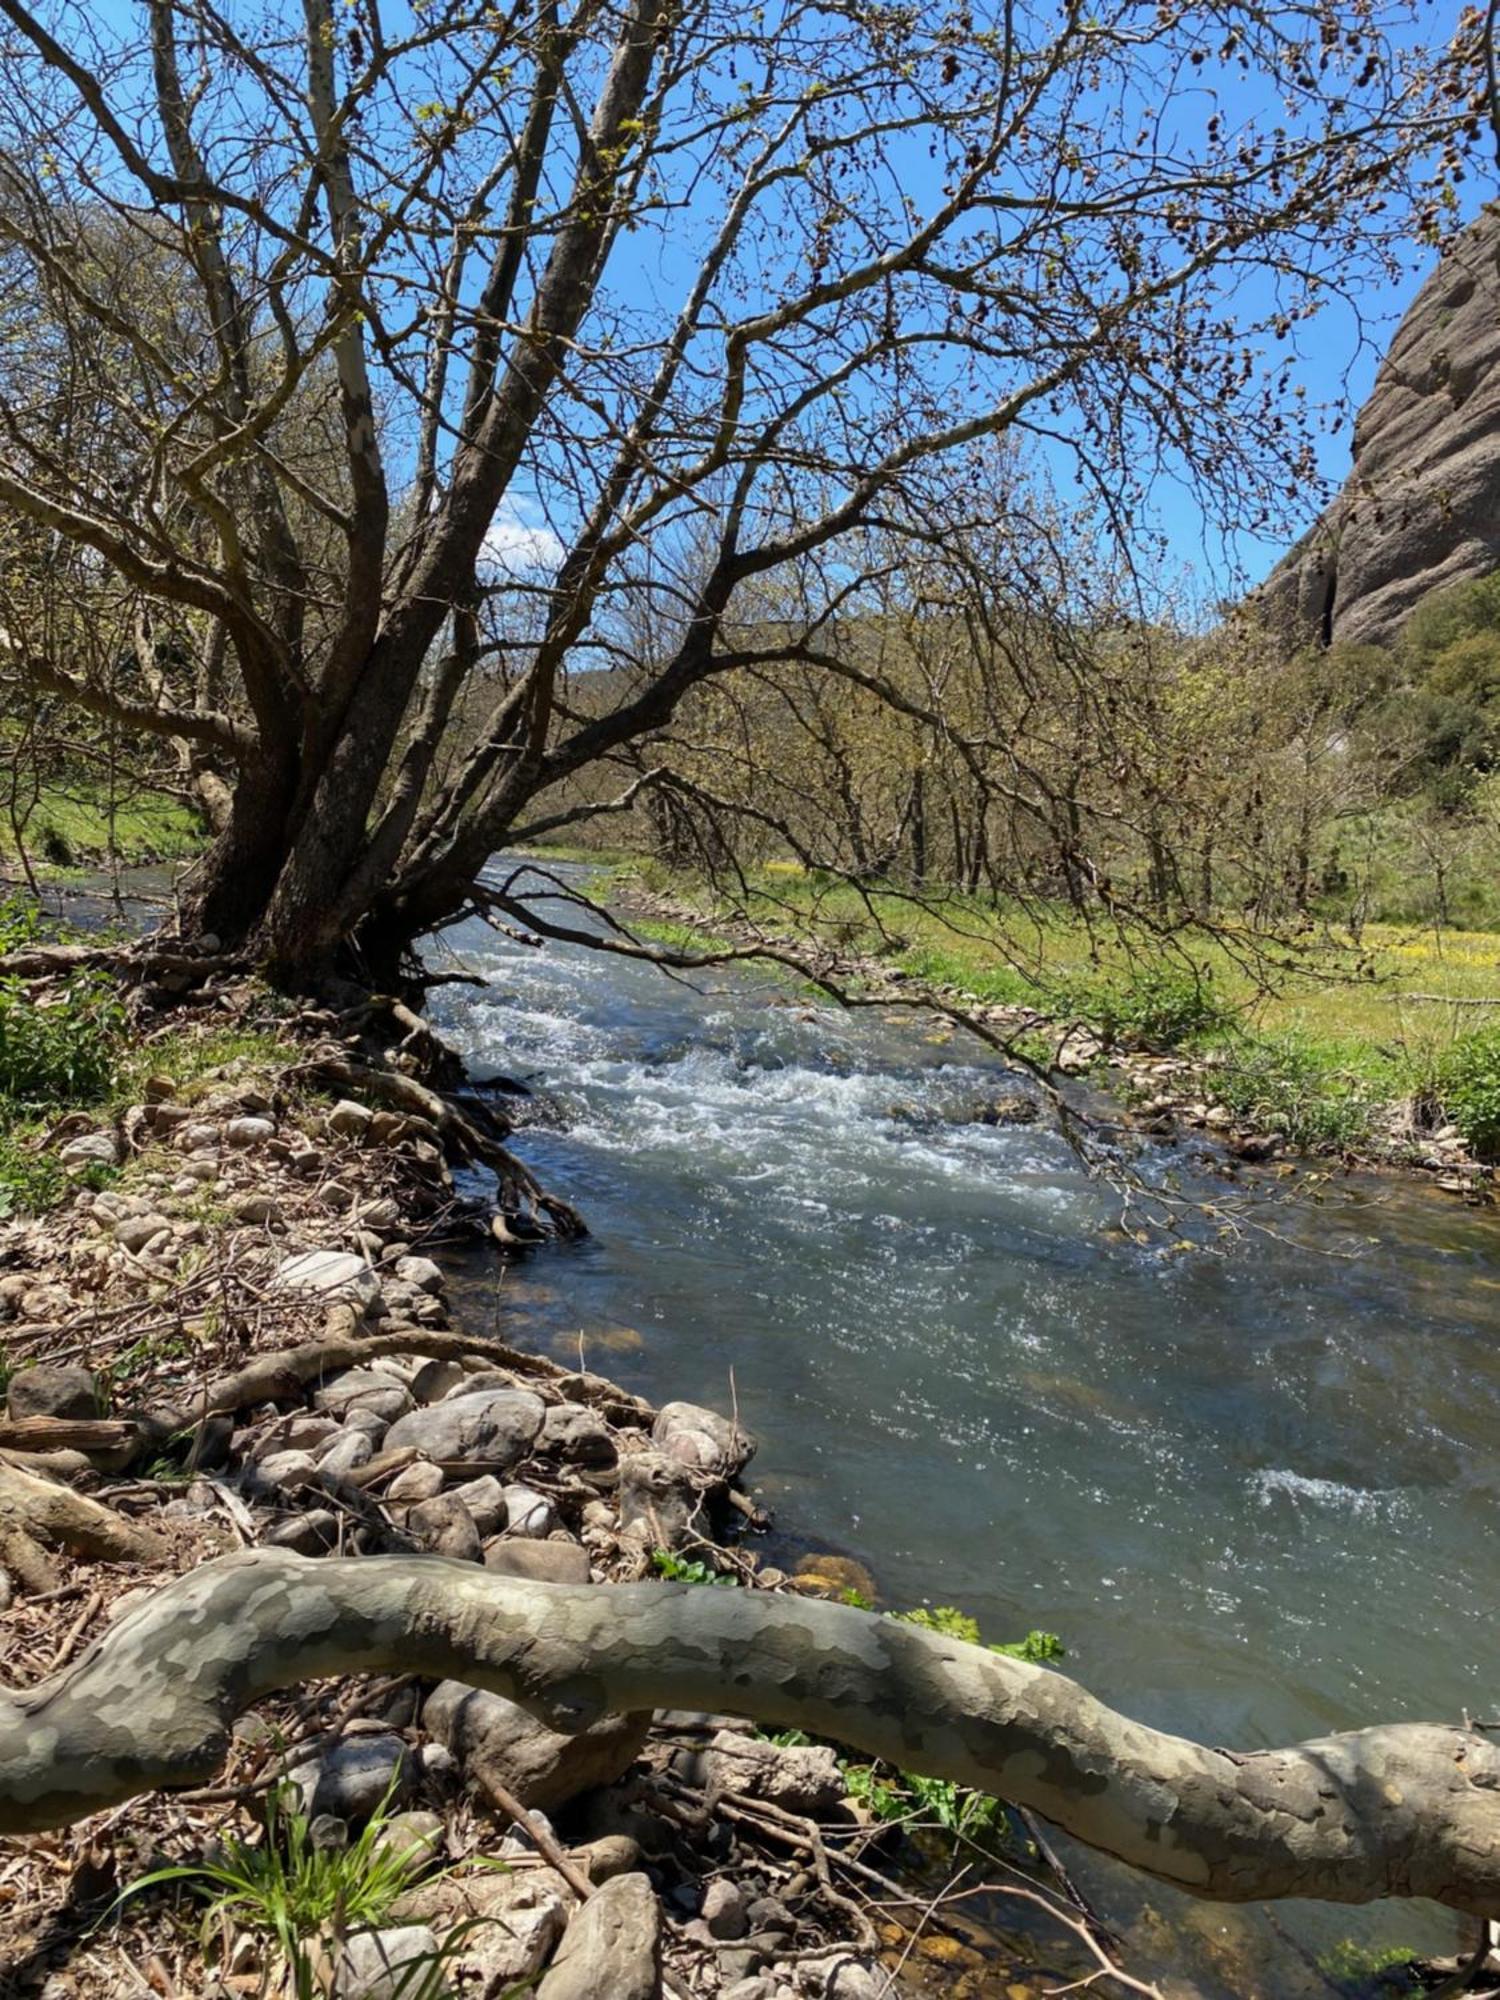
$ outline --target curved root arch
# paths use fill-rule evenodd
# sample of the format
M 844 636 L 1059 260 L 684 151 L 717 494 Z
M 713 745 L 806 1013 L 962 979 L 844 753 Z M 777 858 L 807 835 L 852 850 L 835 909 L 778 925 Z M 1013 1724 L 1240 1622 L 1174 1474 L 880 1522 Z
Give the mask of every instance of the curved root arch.
M 313 1560 L 261 1550 L 216 1561 L 174 1581 L 130 1609 L 86 1655 L 35 1689 L 0 1696 L 0 1832 L 58 1826 L 149 1789 L 203 1783 L 219 1766 L 233 1718 L 262 1696 L 312 1677 L 391 1668 L 464 1680 L 514 1698 L 558 1728 L 580 1730 L 603 1712 L 661 1707 L 722 1707 L 775 1726 L 799 1726 L 914 1770 L 979 1786 L 1036 1811 L 1095 1847 L 1191 1892 L 1220 1901 L 1305 1896 L 1349 1902 L 1419 1895 L 1480 1916 L 1500 1908 L 1500 1753 L 1480 1735 L 1445 1726 L 1390 1725 L 1247 1755 L 1209 1748 L 1138 1725 L 1110 1710 L 1065 1677 L 889 1619 L 809 1599 L 658 1584 L 567 1587 L 494 1576 L 474 1566 L 423 1557 Z

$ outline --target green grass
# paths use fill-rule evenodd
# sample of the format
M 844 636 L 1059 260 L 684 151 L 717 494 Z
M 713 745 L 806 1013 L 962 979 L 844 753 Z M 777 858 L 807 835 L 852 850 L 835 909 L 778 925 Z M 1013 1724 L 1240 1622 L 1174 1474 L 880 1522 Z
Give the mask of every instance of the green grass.
M 20 833 L 31 862 L 44 870 L 78 867 L 113 856 L 128 865 L 187 858 L 201 850 L 205 838 L 199 817 L 180 800 L 146 792 L 115 804 L 112 811 L 107 793 L 97 786 L 82 783 L 44 789 L 35 807 L 25 815 Z M 0 813 L 0 859 L 14 864 L 20 859 L 15 830 L 6 815 Z
M 860 890 L 775 862 L 753 876 L 746 914 L 769 929 L 831 941 L 984 1004 L 1034 1007 L 1055 1021 L 1088 1027 L 1108 1046 L 1179 1049 L 1216 1059 L 1213 1094 L 1240 1118 L 1283 1133 L 1295 1146 L 1354 1149 L 1369 1140 L 1389 1106 L 1419 1097 L 1485 1152 L 1500 1151 L 1500 1074 L 1492 1057 L 1465 1054 L 1500 1026 L 1500 934 L 1439 926 L 1365 925 L 1357 937 L 1330 924 L 1287 939 L 1231 922 L 1217 932 L 1155 936 L 1143 926 L 1090 929 L 1064 910 L 1044 905 L 999 907 L 961 894 L 918 900 L 891 889 Z M 715 943 L 715 901 L 702 885 L 648 862 L 636 871 L 644 886 L 703 908 L 703 921 L 637 925 L 682 949 Z

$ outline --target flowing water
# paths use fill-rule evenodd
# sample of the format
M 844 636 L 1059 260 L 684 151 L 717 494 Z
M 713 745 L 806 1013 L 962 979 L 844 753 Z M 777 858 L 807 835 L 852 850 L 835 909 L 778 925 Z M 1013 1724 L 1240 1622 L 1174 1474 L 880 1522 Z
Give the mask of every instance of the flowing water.
M 994 1128 L 951 1119 L 1013 1081 L 979 1045 L 934 1035 L 931 1020 L 811 1005 L 765 976 L 735 971 L 677 983 L 648 967 L 564 946 L 527 950 L 473 923 L 449 939 L 487 985 L 443 992 L 444 1023 L 476 1067 L 520 1076 L 560 1101 L 562 1129 L 528 1129 L 520 1148 L 543 1180 L 583 1208 L 593 1234 L 507 1276 L 501 1304 L 510 1333 L 611 1372 L 647 1393 L 737 1407 L 761 1442 L 755 1482 L 784 1525 L 809 1530 L 870 1567 L 886 1604 L 955 1603 L 998 1639 L 1043 1625 L 1064 1637 L 1070 1672 L 1133 1717 L 1246 1748 L 1377 1720 L 1494 1714 L 1495 1607 L 1500 1601 L 1500 1224 L 1438 1196 L 1370 1181 L 1291 1201 L 1271 1178 L 1241 1194 L 1241 1229 L 1227 1241 L 1199 1222 L 1196 1249 L 1122 1233 L 1119 1201 L 1045 1124 Z M 1152 1892 L 1146 1901 L 1195 1938 L 1202 1990 L 1275 1993 L 1328 1990 L 1255 1922 Z M 1452 1923 L 1409 1909 L 1390 1914 L 1302 1911 L 1290 1925 L 1315 1952 L 1343 1935 L 1452 1940 Z M 1255 1953 L 1214 1983 L 1211 1946 L 1248 1939 Z M 1114 1913 L 1141 1918 L 1119 1871 L 1104 1873 Z M 1221 1202 L 1225 1184 L 1190 1164 L 1188 1185 Z

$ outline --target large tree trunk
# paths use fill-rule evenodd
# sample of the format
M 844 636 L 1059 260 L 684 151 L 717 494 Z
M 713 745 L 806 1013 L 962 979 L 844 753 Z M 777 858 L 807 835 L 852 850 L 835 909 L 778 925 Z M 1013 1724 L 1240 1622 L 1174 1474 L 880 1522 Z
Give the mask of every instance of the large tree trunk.
M 0 1698 L 0 1833 L 62 1825 L 151 1788 L 203 1784 L 219 1767 L 235 1716 L 266 1694 L 316 1676 L 388 1670 L 460 1679 L 511 1697 L 561 1731 L 579 1732 L 608 1712 L 657 1708 L 730 1709 L 768 1724 L 800 1727 L 911 1770 L 973 1785 L 1036 1811 L 1088 1843 L 1196 1895 L 1225 1902 L 1296 1896 L 1352 1902 L 1422 1896 L 1480 1917 L 1500 1909 L 1500 1749 L 1480 1734 L 1444 1725 L 1396 1724 L 1248 1754 L 1210 1748 L 1130 1722 L 1060 1675 L 891 1619 L 808 1599 L 677 1585 L 557 1586 L 506 1579 L 471 1565 L 425 1557 L 308 1560 L 282 1552 L 258 1551 L 222 1559 L 176 1580 L 129 1610 L 84 1657 L 32 1690 Z

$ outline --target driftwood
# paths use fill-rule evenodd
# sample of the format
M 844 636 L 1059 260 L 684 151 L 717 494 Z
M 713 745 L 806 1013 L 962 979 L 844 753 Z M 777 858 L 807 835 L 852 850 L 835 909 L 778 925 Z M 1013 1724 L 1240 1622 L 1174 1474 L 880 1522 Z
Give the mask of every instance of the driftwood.
M 797 1726 L 911 1770 L 991 1790 L 1149 1874 L 1204 1898 L 1231 1902 L 1297 1896 L 1353 1903 L 1420 1896 L 1480 1917 L 1500 1907 L 1500 1747 L 1459 1726 L 1396 1724 L 1246 1754 L 1203 1746 L 1124 1719 L 1064 1676 L 897 1621 L 808 1598 L 667 1584 L 565 1586 L 533 1583 L 429 1556 L 312 1560 L 264 1549 L 210 1563 L 134 1604 L 83 1657 L 31 1690 L 0 1697 L 0 1833 L 58 1827 L 153 1788 L 203 1785 L 217 1772 L 236 1716 L 265 1695 L 315 1677 L 391 1670 L 461 1680 L 511 1697 L 556 1728 L 576 1733 L 606 1713 L 652 1708 L 729 1709 L 775 1727 Z

